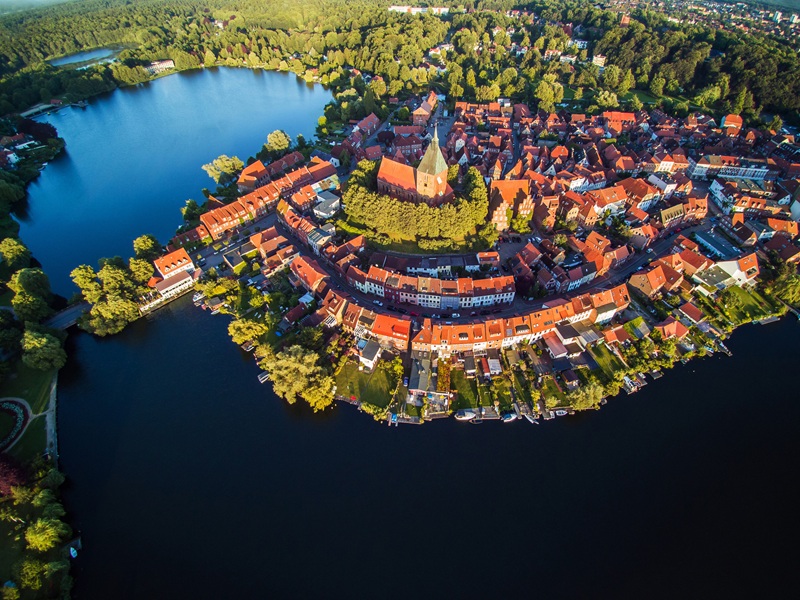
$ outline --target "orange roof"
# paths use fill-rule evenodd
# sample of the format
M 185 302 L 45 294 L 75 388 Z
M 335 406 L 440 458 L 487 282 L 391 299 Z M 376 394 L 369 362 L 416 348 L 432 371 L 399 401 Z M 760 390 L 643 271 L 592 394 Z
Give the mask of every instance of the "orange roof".
M 411 166 L 398 162 L 387 157 L 384 157 L 381 162 L 377 177 L 379 181 L 384 181 L 389 184 L 406 190 L 411 192 L 416 193 L 416 182 L 414 170 Z
M 190 265 L 193 267 L 193 264 L 188 254 L 185 249 L 179 247 L 179 249 L 155 260 L 154 263 L 156 268 L 165 278 L 175 271 L 183 269 Z

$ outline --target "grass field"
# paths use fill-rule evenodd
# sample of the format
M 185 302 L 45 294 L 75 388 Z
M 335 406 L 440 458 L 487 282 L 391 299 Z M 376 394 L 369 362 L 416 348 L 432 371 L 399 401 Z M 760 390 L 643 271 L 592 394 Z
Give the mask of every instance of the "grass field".
M 477 385 L 475 379 L 468 379 L 462 369 L 455 369 L 451 371 L 451 388 L 457 391 L 456 401 L 454 407 L 456 410 L 464 408 L 473 408 L 478 406 L 478 394 Z
M 39 416 L 30 421 L 23 435 L 9 451 L 9 453 L 21 461 L 27 461 L 43 454 L 47 446 L 46 425 L 46 420 L 45 416 Z
M 47 409 L 49 403 L 50 387 L 56 371 L 41 371 L 28 367 L 19 360 L 15 366 L 14 371 L 0 387 L 0 397 L 15 397 L 24 399 L 29 403 L 34 414 L 40 413 Z
M 514 379 L 515 388 L 521 400 L 526 402 L 531 403 L 530 385 L 529 381 L 525 378 L 524 374 L 517 370 L 513 370 L 512 375 Z
M 567 404 L 566 403 L 566 396 L 560 389 L 552 377 L 548 376 L 543 378 L 542 387 L 541 392 L 547 406 L 549 407 Z
M 17 421 L 15 417 L 8 413 L 4 411 L 0 411 L 0 440 L 4 439 L 6 435 L 10 433 L 14 427 Z
M 389 374 L 382 362 L 378 364 L 371 374 L 358 370 L 358 364 L 353 361 L 348 361 L 336 376 L 337 393 L 346 396 L 354 396 L 363 402 L 384 408 L 390 404 L 394 390 Z
M 595 359 L 598 364 L 603 371 L 609 378 L 613 377 L 614 372 L 625 368 L 622 362 L 603 344 L 598 344 L 588 350 Z

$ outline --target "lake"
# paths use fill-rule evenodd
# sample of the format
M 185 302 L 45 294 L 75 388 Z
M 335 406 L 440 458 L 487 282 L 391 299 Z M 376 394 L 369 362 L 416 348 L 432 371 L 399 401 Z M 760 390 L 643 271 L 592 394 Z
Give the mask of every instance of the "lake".
M 51 65 L 58 67 L 73 64 L 94 61 L 98 61 L 102 59 L 110 57 L 118 51 L 112 48 L 100 48 L 81 52 L 48 61 Z
M 66 152 L 48 165 L 39 178 L 30 186 L 27 211 L 17 217 L 21 224 L 20 236 L 47 271 L 54 291 L 69 297 L 75 290 L 68 273 L 79 264 L 96 265 L 98 257 L 132 254 L 132 240 L 143 233 L 153 233 L 165 244 L 181 223 L 180 209 L 189 197 L 203 202 L 202 188 L 214 189 L 215 184 L 200 167 L 222 154 L 237 155 L 244 161 L 257 152 L 266 141 L 267 134 L 276 129 L 284 129 L 293 137 L 300 133 L 310 139 L 331 93 L 320 86 L 311 86 L 291 74 L 222 68 L 197 70 L 161 78 L 150 83 L 121 89 L 92 100 L 87 109 L 69 108 L 41 117 L 55 126 L 66 141 Z
M 569 598 L 782 597 L 796 587 L 800 408 L 794 375 L 798 323 L 792 320 L 740 329 L 730 340 L 733 358 L 714 356 L 675 369 L 637 394 L 613 399 L 603 410 L 533 426 L 527 423 L 469 425 L 450 420 L 388 429 L 346 405 L 315 415 L 301 405 L 288 406 L 257 380 L 256 362 L 227 339 L 227 317 L 205 314 L 184 297 L 108 340 L 73 332 L 68 341 L 69 362 L 60 374 L 58 423 L 66 505 L 86 547 L 74 564 L 77 599 L 456 597 L 461 598 Z M 167 238 L 179 220 L 178 206 L 210 182 L 198 166 L 221 153 L 251 155 L 275 127 L 310 135 L 329 93 L 280 74 L 221 70 L 173 76 L 95 100 L 86 111 L 65 111 L 49 117 L 67 141 L 69 155 L 50 164 L 34 187 L 22 235 L 62 293 L 70 286 L 65 274 L 76 264 L 130 251 L 130 239 L 145 231 Z
M 65 502 L 86 546 L 75 568 L 77 598 L 397 598 L 420 597 L 485 598 L 643 598 L 708 597 L 775 596 L 795 578 L 800 410 L 792 376 L 799 323 L 792 320 L 741 329 L 729 341 L 734 357 L 714 357 L 676 368 L 638 394 L 613 399 L 600 411 L 533 426 L 528 421 L 471 425 L 450 420 L 389 429 L 349 406 L 338 406 L 321 415 L 284 403 L 257 381 L 257 365 L 226 338 L 227 317 L 208 315 L 184 298 L 111 339 L 99 340 L 84 334 L 70 336 L 68 364 L 59 381 L 59 425 L 62 465 L 69 478 Z

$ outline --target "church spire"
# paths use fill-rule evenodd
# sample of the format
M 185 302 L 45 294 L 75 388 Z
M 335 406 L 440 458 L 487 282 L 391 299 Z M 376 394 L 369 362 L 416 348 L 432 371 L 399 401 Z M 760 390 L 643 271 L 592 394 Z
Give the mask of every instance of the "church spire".
M 425 152 L 421 161 L 418 167 L 418 171 L 432 175 L 437 175 L 447 171 L 448 167 L 439 145 L 438 131 L 438 127 L 435 126 L 432 140 Z

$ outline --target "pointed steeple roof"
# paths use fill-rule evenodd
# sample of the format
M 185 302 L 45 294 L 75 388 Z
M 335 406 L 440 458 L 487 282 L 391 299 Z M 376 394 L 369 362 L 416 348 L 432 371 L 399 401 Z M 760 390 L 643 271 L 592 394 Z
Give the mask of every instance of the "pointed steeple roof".
M 437 175 L 447 170 L 448 166 L 439 146 L 438 129 L 435 125 L 434 130 L 434 134 L 430 144 L 427 149 L 418 167 L 417 171 L 431 175 Z

